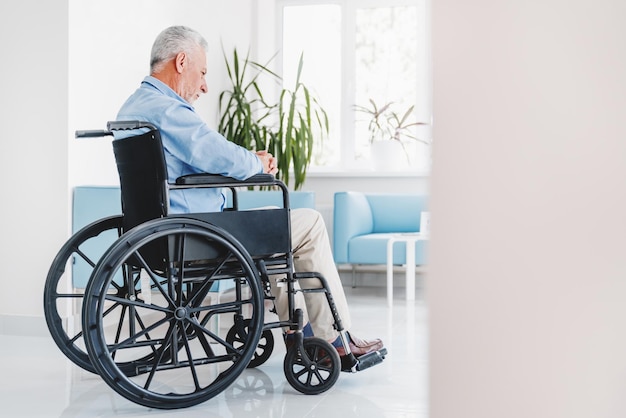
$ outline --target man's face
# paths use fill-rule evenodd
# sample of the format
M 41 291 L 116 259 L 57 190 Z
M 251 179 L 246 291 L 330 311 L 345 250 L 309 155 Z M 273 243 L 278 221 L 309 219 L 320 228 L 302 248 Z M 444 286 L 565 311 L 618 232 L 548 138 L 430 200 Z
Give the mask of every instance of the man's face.
M 197 47 L 194 51 L 187 56 L 188 64 L 183 71 L 181 79 L 181 96 L 188 102 L 192 104 L 199 98 L 202 93 L 206 93 L 208 91 L 205 78 L 207 71 L 206 54 L 203 48 Z

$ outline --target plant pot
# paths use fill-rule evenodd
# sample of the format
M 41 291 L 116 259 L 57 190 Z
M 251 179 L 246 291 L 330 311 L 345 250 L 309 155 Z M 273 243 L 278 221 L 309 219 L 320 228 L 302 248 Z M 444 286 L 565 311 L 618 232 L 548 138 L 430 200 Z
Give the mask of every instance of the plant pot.
M 385 140 L 383 141 L 375 141 L 371 143 L 371 158 L 374 168 L 378 171 L 394 171 L 405 170 L 409 168 L 409 162 L 406 154 L 400 142 L 393 140 Z

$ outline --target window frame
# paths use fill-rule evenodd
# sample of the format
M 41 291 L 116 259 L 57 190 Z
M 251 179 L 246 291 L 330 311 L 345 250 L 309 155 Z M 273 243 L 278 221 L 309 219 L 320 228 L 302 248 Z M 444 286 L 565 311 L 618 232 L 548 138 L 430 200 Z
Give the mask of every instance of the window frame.
M 274 44 L 263 46 L 268 51 L 272 50 L 277 53 L 275 65 L 279 72 L 283 65 L 282 49 L 283 45 L 283 7 L 288 6 L 327 5 L 337 5 L 341 7 L 342 15 L 341 36 L 341 51 L 354 51 L 356 40 L 356 10 L 362 8 L 409 6 L 416 6 L 418 15 L 422 18 L 423 33 L 418 36 L 418 72 L 417 77 L 418 91 L 422 90 L 416 105 L 417 116 L 420 121 L 429 121 L 431 125 L 420 128 L 420 134 L 432 140 L 432 75 L 430 9 L 430 0 L 273 0 L 273 16 L 260 17 L 258 26 L 259 36 L 256 46 L 260 47 L 263 41 L 262 32 L 272 27 Z M 339 165 L 330 167 L 311 166 L 308 171 L 308 175 L 336 173 L 342 173 L 371 175 L 372 169 L 357 163 L 354 135 L 354 127 L 356 116 L 353 107 L 356 98 L 354 82 L 356 73 L 356 63 L 350 54 L 342 53 L 340 77 L 342 89 L 340 96 L 340 117 L 339 142 L 340 160 Z M 425 163 L 401 171 L 405 174 L 428 175 L 430 168 L 430 149 L 424 157 Z M 261 15 L 263 9 L 267 10 L 268 0 L 258 6 L 258 11 Z M 398 172 L 376 172 L 387 176 Z

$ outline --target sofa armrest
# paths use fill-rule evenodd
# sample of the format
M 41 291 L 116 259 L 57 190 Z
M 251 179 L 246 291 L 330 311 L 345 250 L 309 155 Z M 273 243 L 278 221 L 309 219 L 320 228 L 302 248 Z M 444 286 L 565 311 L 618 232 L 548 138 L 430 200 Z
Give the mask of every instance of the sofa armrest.
M 351 238 L 357 235 L 371 233 L 373 229 L 373 218 L 369 203 L 364 193 L 358 192 L 338 192 L 334 195 L 333 240 L 333 252 L 336 263 L 349 263 L 348 250 L 348 243 Z

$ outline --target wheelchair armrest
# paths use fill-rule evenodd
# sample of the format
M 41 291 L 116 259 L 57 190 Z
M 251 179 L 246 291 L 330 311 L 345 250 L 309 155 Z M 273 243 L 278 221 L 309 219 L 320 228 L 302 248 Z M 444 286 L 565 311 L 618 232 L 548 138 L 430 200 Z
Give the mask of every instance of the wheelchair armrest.
M 256 186 L 278 186 L 282 191 L 284 208 L 289 208 L 289 193 L 285 184 L 280 180 L 275 178 L 273 175 L 264 173 L 254 175 L 244 180 L 239 180 L 229 177 L 216 174 L 201 173 L 188 175 L 177 178 L 172 188 L 179 189 L 199 187 L 198 188 L 226 187 L 231 189 L 233 201 L 232 210 L 238 210 L 238 204 L 237 189 L 241 187 Z
M 201 173 L 203 174 L 195 174 L 183 176 L 176 179 L 176 185 L 210 185 L 233 186 L 262 185 L 272 185 L 277 183 L 277 181 L 273 175 L 269 174 L 258 174 L 250 177 L 244 180 L 238 180 L 231 177 L 224 176 L 216 174 Z
M 132 130 L 144 128 L 148 128 L 152 130 L 157 130 L 157 127 L 153 124 L 145 121 L 134 120 L 130 121 L 110 121 L 107 123 L 107 127 L 110 131 L 119 130 Z
M 109 121 L 107 124 L 107 130 L 79 130 L 75 131 L 75 138 L 97 138 L 107 136 L 113 136 L 113 131 L 126 130 L 132 130 L 146 128 L 153 130 L 157 130 L 156 126 L 151 123 L 143 121 L 133 120 L 135 121 Z

